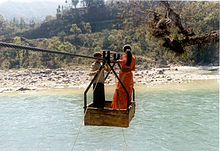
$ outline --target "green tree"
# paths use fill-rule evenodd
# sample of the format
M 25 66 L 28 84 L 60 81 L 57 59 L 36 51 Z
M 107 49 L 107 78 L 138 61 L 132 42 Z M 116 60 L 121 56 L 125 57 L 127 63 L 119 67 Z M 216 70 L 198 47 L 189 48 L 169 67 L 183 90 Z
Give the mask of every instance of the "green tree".
M 6 27 L 6 23 L 7 24 L 3 16 L 1 14 L 0 16 L 0 34 L 2 31 L 3 33 Z
M 81 29 L 76 25 L 78 24 L 72 24 L 71 29 L 70 27 L 70 32 L 72 32 L 72 33 L 77 35 L 82 33 Z
M 15 38 L 14 36 L 14 41 L 12 41 L 16 44 L 22 45 L 20 44 L 22 44 L 21 39 L 21 37 L 17 36 Z
M 97 7 L 104 6 L 105 2 L 104 4 L 104 0 L 83 0 L 80 2 L 84 5 L 82 6 L 90 7 L 88 8 L 93 7 Z
M 58 5 L 56 16 L 57 18 L 58 19 L 62 17 L 62 14 L 60 5 Z
M 101 50 L 102 50 L 100 46 L 96 46 L 94 49 L 94 52 L 101 52 Z
M 74 54 L 76 51 L 76 47 L 72 45 L 72 44 L 68 42 L 63 42 L 65 43 L 61 43 L 58 47 L 58 50 L 72 53 Z M 73 62 L 73 58 L 69 56 L 63 56 L 61 57 L 60 58 L 60 59 L 65 65 Z
M 29 26 L 33 28 L 34 26 L 35 28 L 35 24 L 36 24 L 34 20 L 35 19 L 31 19 L 29 23 Z
M 56 19 L 54 18 L 56 17 L 54 17 L 50 15 L 49 15 L 47 16 L 46 16 L 43 22 L 49 22 Z
M 92 30 L 91 26 L 89 22 L 85 23 L 86 22 L 82 22 L 82 28 L 85 34 L 86 33 L 91 33 L 92 31 Z
M 10 66 L 10 61 L 8 59 L 4 59 L 2 63 L 1 61 L 1 68 L 4 69 L 9 69 L 11 65 Z
M 120 31 L 115 30 L 114 29 L 108 37 L 107 40 L 110 45 L 108 48 L 109 49 L 116 51 L 120 51 L 125 43 L 124 42 L 123 36 L 123 32 L 119 30 Z
M 19 22 L 20 29 L 24 29 L 26 25 L 25 20 L 24 22 L 24 18 L 21 17 L 20 20 L 20 24 Z

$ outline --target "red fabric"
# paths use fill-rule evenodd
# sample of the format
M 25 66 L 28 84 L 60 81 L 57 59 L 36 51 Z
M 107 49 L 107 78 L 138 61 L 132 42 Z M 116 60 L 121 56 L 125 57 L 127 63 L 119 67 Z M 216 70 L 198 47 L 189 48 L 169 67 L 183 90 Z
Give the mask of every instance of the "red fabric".
M 111 104 L 113 109 L 126 109 L 127 107 L 127 95 L 125 91 L 121 85 L 119 81 L 118 80 L 117 84 L 113 97 L 112 104 Z M 133 76 L 132 72 L 126 72 L 120 71 L 119 76 L 119 77 L 129 94 L 129 103 L 131 103 L 131 99 L 133 87 Z M 118 61 L 123 69 L 127 69 L 133 71 L 135 70 L 135 59 L 132 55 L 132 60 L 130 66 L 128 66 L 126 65 L 127 59 L 127 54 L 123 54 L 122 59 Z

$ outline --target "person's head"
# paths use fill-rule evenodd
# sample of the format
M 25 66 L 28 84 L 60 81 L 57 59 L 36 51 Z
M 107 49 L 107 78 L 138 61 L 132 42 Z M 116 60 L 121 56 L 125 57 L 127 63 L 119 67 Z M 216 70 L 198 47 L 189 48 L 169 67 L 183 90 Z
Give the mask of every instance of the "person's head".
M 123 49 L 126 54 L 127 51 L 131 51 L 131 46 L 127 44 L 127 45 L 124 46 Z
M 95 52 L 94 55 L 95 58 L 96 56 L 97 60 L 95 61 L 101 62 L 100 57 L 101 59 L 102 55 L 100 52 Z
M 126 65 L 129 66 L 130 66 L 132 59 L 131 46 L 129 45 L 125 45 L 123 48 L 124 51 L 127 55 L 127 60 Z

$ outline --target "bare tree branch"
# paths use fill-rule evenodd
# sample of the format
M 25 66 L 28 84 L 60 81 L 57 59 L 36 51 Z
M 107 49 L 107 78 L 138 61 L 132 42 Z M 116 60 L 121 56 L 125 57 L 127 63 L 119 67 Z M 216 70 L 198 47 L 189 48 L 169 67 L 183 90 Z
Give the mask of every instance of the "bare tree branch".
M 133 25 L 137 25 L 137 21 L 140 25 L 142 23 L 149 24 L 150 29 L 150 33 L 156 38 L 161 40 L 162 41 L 162 46 L 177 53 L 181 54 L 185 52 L 185 47 L 200 44 L 215 42 L 219 42 L 219 30 L 210 32 L 211 33 L 203 34 L 195 34 L 192 28 L 184 28 L 184 27 L 181 20 L 180 15 L 173 10 L 170 5 L 170 2 L 166 1 L 163 1 L 152 3 L 156 5 L 156 7 L 161 7 L 161 6 L 165 9 L 165 13 L 163 9 L 158 10 L 162 12 L 158 13 L 154 8 L 151 9 L 144 7 L 144 2 L 142 1 L 129 1 L 129 3 L 124 4 L 124 19 L 132 19 L 129 17 L 133 17 Z M 151 14 L 151 19 L 147 18 L 146 16 L 150 16 L 148 15 Z M 174 36 L 174 32 L 177 31 L 177 34 L 175 38 Z M 180 37 L 182 38 L 177 38 Z
M 210 32 L 210 33 L 198 35 L 195 35 L 195 34 L 192 29 L 185 29 L 182 25 L 180 17 L 172 8 L 171 10 L 169 3 L 166 1 L 161 1 L 161 3 L 165 6 L 166 10 L 166 14 L 164 18 L 163 18 L 158 21 L 158 19 L 154 19 L 154 26 L 151 26 L 153 36 L 160 39 L 164 41 L 165 42 L 161 45 L 177 53 L 184 53 L 185 50 L 183 49 L 187 46 L 191 46 L 192 45 L 208 43 L 215 42 L 219 42 L 219 30 Z M 170 38 L 169 37 L 171 34 L 170 29 L 176 27 L 178 31 L 178 34 L 183 36 L 182 40 Z

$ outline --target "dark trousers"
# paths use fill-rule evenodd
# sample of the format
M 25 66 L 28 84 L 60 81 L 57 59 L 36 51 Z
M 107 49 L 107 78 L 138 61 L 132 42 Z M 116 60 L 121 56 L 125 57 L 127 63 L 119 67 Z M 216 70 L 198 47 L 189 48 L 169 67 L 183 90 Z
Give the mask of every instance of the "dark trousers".
M 104 108 L 105 103 L 105 99 L 104 84 L 102 83 L 94 83 L 93 86 L 93 91 L 94 89 L 93 96 L 93 106 L 99 108 Z

